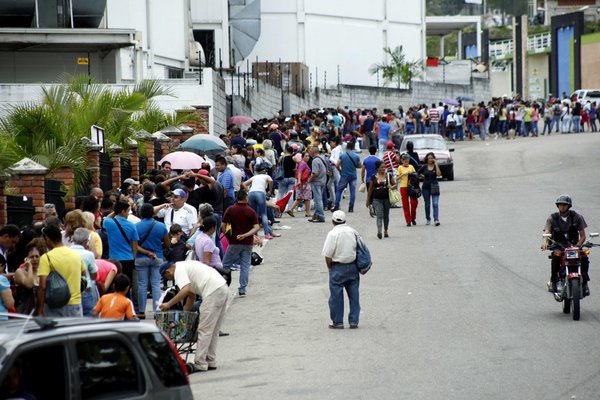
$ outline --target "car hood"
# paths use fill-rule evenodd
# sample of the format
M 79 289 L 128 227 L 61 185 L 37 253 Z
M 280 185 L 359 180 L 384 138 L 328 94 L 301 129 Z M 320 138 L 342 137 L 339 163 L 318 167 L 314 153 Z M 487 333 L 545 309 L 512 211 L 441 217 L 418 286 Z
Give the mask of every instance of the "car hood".
M 448 150 L 442 150 L 422 149 L 419 149 L 415 150 L 419 156 L 419 161 L 423 164 L 426 154 L 433 152 L 437 160 L 452 160 L 452 156 Z

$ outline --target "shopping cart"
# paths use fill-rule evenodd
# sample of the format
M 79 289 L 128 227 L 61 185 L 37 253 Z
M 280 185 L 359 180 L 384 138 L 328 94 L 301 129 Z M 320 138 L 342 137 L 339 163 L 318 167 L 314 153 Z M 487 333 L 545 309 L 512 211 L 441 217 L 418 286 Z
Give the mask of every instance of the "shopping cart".
M 170 339 L 175 345 L 181 356 L 183 357 L 187 365 L 188 356 L 194 352 L 194 347 L 197 341 L 198 312 L 175 310 L 176 311 L 154 312 L 154 318 L 157 325 Z

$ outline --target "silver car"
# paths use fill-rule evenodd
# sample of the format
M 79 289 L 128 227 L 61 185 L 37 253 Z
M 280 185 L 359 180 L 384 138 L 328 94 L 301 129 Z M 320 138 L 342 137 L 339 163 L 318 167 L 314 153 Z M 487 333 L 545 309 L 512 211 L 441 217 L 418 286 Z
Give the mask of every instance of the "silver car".
M 0 399 L 15 398 L 43 400 L 108 398 L 113 399 L 193 399 L 185 366 L 171 342 L 152 324 L 136 321 L 120 321 L 104 319 L 76 318 L 64 318 L 54 319 L 33 317 L 29 319 L 15 319 L 0 321 Z

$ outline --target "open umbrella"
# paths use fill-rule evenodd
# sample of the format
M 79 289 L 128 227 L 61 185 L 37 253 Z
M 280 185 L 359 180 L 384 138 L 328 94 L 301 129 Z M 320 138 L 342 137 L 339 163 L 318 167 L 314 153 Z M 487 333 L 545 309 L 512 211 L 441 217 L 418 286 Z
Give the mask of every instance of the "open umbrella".
M 171 164 L 172 169 L 176 170 L 193 169 L 200 169 L 205 161 L 202 157 L 194 153 L 185 151 L 178 151 L 168 154 L 159 161 L 158 162 L 159 165 L 168 160 Z
M 455 99 L 449 98 L 447 98 L 443 100 L 443 102 L 444 104 L 457 106 L 459 105 L 459 101 Z
M 228 119 L 227 122 L 228 126 L 233 124 L 238 125 L 248 125 L 256 121 L 253 118 L 245 116 L 237 115 L 239 116 L 233 116 Z
M 184 142 L 178 146 L 178 149 L 194 151 L 198 151 L 202 152 L 206 154 L 217 154 L 222 152 L 227 149 L 227 146 L 223 140 L 213 135 L 207 134 L 197 134 L 192 136 Z

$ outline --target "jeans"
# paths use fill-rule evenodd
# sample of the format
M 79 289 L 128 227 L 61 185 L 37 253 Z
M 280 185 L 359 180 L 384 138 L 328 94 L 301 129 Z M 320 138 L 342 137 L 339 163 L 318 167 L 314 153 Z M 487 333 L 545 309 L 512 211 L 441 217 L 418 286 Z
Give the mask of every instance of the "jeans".
M 152 293 L 152 311 L 157 310 L 158 305 L 158 301 L 161 295 L 160 287 L 161 277 L 159 270 L 164 260 L 161 258 L 152 259 L 148 257 L 136 257 L 136 270 L 138 274 L 138 311 L 143 314 L 145 313 L 147 301 L 148 282 L 150 282 Z
M 281 199 L 282 198 L 291 190 L 295 183 L 295 178 L 293 177 L 289 177 L 287 178 L 283 178 L 283 179 L 279 181 L 279 188 L 277 196 L 277 200 Z M 291 208 L 291 207 L 293 203 L 293 197 L 295 196 L 291 195 L 289 200 L 286 206 L 286 211 Z
M 391 205 L 388 199 L 373 199 L 372 203 L 376 216 L 376 224 L 378 233 L 381 233 L 382 229 L 382 223 L 385 232 L 389 231 L 388 230 L 389 222 L 389 214 Z
M 340 178 L 340 173 L 338 169 L 337 168 L 333 168 L 333 176 L 328 178 L 327 183 L 327 191 L 329 198 L 328 204 L 329 203 L 335 204 L 336 202 L 336 191 Z M 325 202 L 324 205 L 328 205 Z
M 222 221 L 222 214 L 217 212 L 213 214 L 217 222 L 215 234 L 215 242 L 216 246 L 219 250 L 219 256 L 221 260 L 222 260 L 224 256 L 224 252 L 220 238 Z
M 552 119 L 550 118 L 545 118 L 544 121 L 544 126 L 543 130 L 542 135 L 545 135 L 546 131 L 548 130 L 549 135 L 551 133 L 552 125 Z
M 374 132 L 368 132 L 364 134 L 365 138 L 365 145 L 367 149 L 372 145 L 377 145 L 377 141 Z
M 560 129 L 560 116 L 553 116 L 550 126 L 549 134 L 550 134 L 553 128 L 556 127 L 556 131 L 554 132 L 558 133 Z
M 439 134 L 439 122 L 430 122 L 430 133 L 435 134 Z
M 255 211 L 261 221 L 265 235 L 270 235 L 272 232 L 268 222 L 267 212 L 266 205 L 266 194 L 261 191 L 253 191 L 248 193 L 248 198 L 250 207 Z
M 95 281 L 92 281 L 91 284 L 92 287 L 87 289 L 81 293 L 82 299 L 82 312 L 84 317 L 89 317 L 93 316 L 93 309 L 97 303 L 99 299 L 99 293 L 97 289 Z
M 337 187 L 336 198 L 336 207 L 339 208 L 341 199 L 342 199 L 342 194 L 345 188 L 349 185 L 350 195 L 350 200 L 349 207 L 353 208 L 354 206 L 356 195 L 356 186 L 357 176 L 344 176 L 342 175 L 339 182 Z
M 500 120 L 499 122 L 500 126 L 499 130 L 500 132 L 503 136 L 507 134 L 507 120 Z
M 431 195 L 430 188 L 428 187 L 423 187 L 422 190 L 423 200 L 424 198 L 425 212 L 426 220 L 431 222 L 430 212 L 430 208 L 432 202 L 433 204 L 433 213 L 434 221 L 439 221 L 439 195 Z
M 581 116 L 578 116 L 576 115 L 572 117 L 572 121 L 575 134 L 576 133 L 580 133 L 581 129 Z
M 234 264 L 240 264 L 239 289 L 239 293 L 245 294 L 248 283 L 251 257 L 253 246 L 251 245 L 229 244 L 227 251 L 223 260 L 223 268 L 229 270 L 230 270 Z
M 314 216 L 318 218 L 323 220 L 325 219 L 324 210 L 323 195 L 326 191 L 325 192 L 325 187 L 322 183 L 312 182 L 311 187 L 313 192 L 314 208 Z
M 344 298 L 343 291 L 346 290 L 348 296 L 350 309 L 348 319 L 350 325 L 358 325 L 359 321 L 360 308 L 359 295 L 359 289 L 360 279 L 358 270 L 354 262 L 346 264 L 342 263 L 335 263 L 329 271 L 329 278 L 330 296 L 329 300 L 330 316 L 331 320 L 334 325 L 343 325 L 344 309 Z
M 378 142 L 378 155 L 380 159 L 383 159 L 383 155 L 386 149 L 387 143 L 390 140 L 388 139 L 379 139 Z
M 77 304 L 71 305 L 68 304 L 62 307 L 58 308 L 50 308 L 46 303 L 44 306 L 44 317 L 81 317 L 83 316 L 81 304 Z

